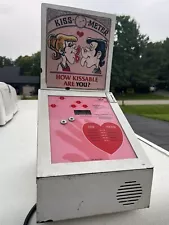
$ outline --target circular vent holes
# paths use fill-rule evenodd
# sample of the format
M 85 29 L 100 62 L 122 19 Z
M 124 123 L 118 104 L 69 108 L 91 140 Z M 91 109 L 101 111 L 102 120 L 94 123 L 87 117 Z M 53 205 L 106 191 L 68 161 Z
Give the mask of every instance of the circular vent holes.
M 140 199 L 142 195 L 142 188 L 141 184 L 136 181 L 128 181 L 126 182 L 118 188 L 117 194 L 116 197 L 118 202 L 124 206 L 127 206 L 135 204 Z

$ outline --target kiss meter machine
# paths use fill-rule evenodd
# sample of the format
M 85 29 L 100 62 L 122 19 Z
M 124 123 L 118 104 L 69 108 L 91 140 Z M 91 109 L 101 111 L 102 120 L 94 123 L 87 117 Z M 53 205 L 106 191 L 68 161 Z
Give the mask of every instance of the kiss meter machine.
M 115 15 L 47 4 L 42 4 L 41 63 L 42 70 L 41 77 L 41 87 L 38 98 L 38 143 L 37 147 L 38 151 L 37 164 L 37 222 L 57 221 L 91 216 L 144 208 L 149 208 L 153 173 L 153 168 L 146 156 L 136 136 L 120 108 L 113 95 L 109 90 L 111 71 L 113 52 L 113 46 L 116 20 Z

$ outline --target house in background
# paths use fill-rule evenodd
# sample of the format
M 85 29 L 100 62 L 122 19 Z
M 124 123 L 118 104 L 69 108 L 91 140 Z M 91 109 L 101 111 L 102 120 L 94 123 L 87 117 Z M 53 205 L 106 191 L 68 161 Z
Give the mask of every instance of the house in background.
M 18 95 L 36 95 L 38 94 L 38 90 L 40 87 L 40 76 L 26 76 L 21 74 L 21 72 L 20 67 L 10 66 L 9 67 L 5 66 L 5 67 L 0 68 L 0 82 L 4 82 L 11 85 L 12 86 L 16 89 Z

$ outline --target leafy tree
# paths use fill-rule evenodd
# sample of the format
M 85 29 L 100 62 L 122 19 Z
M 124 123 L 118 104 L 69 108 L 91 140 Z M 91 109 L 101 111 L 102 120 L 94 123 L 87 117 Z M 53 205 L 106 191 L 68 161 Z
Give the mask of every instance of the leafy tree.
M 141 64 L 143 73 L 142 76 L 144 82 L 148 82 L 147 83 L 148 86 L 152 85 L 156 85 L 158 84 L 158 80 L 159 72 L 163 63 L 164 59 L 164 53 L 163 46 L 161 42 L 158 42 L 154 43 L 150 42 L 144 50 L 144 52 L 141 59 Z M 144 74 L 147 78 L 148 79 L 144 79 Z
M 21 71 L 21 74 L 24 75 L 35 76 L 39 76 L 40 74 L 40 52 L 38 52 L 36 53 L 31 56 L 19 56 L 15 61 L 15 65 L 20 67 Z
M 33 64 L 32 57 L 27 55 L 25 56 L 19 56 L 15 61 L 15 65 L 19 67 L 20 67 L 21 71 L 21 75 L 31 75 L 31 71 L 32 65 Z
M 34 76 L 40 76 L 40 51 L 36 53 L 31 56 L 32 58 L 32 62 L 31 75 Z
M 142 35 L 140 32 L 139 27 L 134 19 L 133 19 L 129 16 L 118 16 L 116 21 L 116 30 L 114 48 L 114 52 L 112 68 L 111 85 L 111 89 L 121 90 L 130 87 L 135 87 L 137 83 L 138 85 L 140 84 L 142 80 L 141 75 L 142 77 L 141 58 L 142 56 L 145 48 L 148 44 L 149 39 L 146 35 Z
M 169 91 L 169 38 L 165 38 L 167 39 L 162 43 L 161 57 L 162 59 L 160 63 L 158 74 L 158 87 L 162 89 L 168 89 Z
M 0 56 L 0 67 L 7 66 L 12 66 L 13 65 L 13 61 L 10 59 L 4 56 Z

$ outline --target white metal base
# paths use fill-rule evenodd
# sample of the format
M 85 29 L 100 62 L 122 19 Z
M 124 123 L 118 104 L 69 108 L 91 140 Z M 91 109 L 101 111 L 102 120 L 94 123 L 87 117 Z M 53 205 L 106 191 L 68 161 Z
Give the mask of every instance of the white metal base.
M 124 131 L 137 157 L 133 159 L 92 161 L 85 162 L 65 163 L 51 164 L 50 145 L 49 120 L 48 104 L 47 100 L 49 95 L 65 95 L 63 91 L 40 90 L 39 95 L 39 101 L 38 132 L 38 154 L 37 177 L 37 222 L 56 221 L 106 214 L 110 213 L 144 208 L 149 207 L 152 181 L 153 175 L 153 167 L 149 161 L 135 134 L 121 110 L 119 106 L 114 100 L 111 93 L 104 94 L 102 93 L 95 93 L 96 96 L 106 96 Z M 80 93 L 76 92 L 73 93 L 67 92 L 67 96 L 80 96 Z M 81 96 L 91 96 L 94 94 L 89 92 L 83 93 L 81 91 Z
M 37 180 L 38 195 L 37 196 L 37 221 L 40 222 L 64 220 L 68 219 L 92 216 L 124 211 L 145 208 L 149 207 L 151 190 L 152 174 L 153 173 L 152 169 L 141 169 L 143 170 L 127 171 L 121 171 L 105 173 L 99 173 L 68 176 L 41 178 Z

